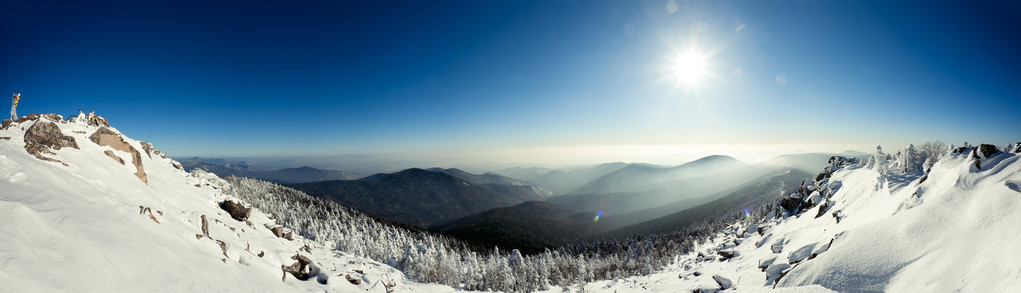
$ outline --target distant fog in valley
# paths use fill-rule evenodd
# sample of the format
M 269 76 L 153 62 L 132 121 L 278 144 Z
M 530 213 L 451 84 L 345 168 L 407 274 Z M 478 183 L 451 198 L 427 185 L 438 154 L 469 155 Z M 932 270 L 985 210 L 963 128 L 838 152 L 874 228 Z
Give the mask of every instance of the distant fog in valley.
M 712 155 L 724 155 L 733 157 L 747 164 L 763 163 L 785 154 L 828 153 L 855 155 L 873 153 L 875 145 L 845 145 L 773 144 L 769 145 L 695 145 L 673 146 L 607 146 L 528 148 L 477 151 L 459 150 L 412 153 L 334 155 L 252 156 L 202 156 L 173 156 L 180 161 L 196 157 L 204 159 L 220 159 L 229 163 L 243 162 L 256 170 L 273 170 L 308 166 L 332 170 L 341 170 L 366 176 L 378 173 L 389 173 L 411 168 L 456 168 L 475 173 L 495 172 L 516 168 L 537 168 L 567 171 L 610 162 L 640 163 L 663 166 L 674 166 Z M 903 146 L 889 146 L 897 149 Z

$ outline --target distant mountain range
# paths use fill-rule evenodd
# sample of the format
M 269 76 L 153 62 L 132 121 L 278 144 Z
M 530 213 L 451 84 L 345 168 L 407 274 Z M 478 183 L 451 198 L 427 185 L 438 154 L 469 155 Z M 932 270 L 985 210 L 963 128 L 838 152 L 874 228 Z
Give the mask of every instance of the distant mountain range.
M 789 168 L 773 170 L 767 174 L 751 180 L 739 179 L 725 191 L 693 199 L 683 200 L 662 206 L 623 214 L 608 214 L 593 210 L 578 209 L 550 202 L 528 202 L 513 206 L 493 209 L 480 213 L 430 226 L 432 230 L 473 241 L 477 241 L 506 248 L 513 248 L 530 253 L 541 252 L 545 249 L 588 240 L 620 238 L 633 235 L 643 235 L 673 232 L 708 219 L 713 219 L 725 214 L 739 214 L 746 208 L 773 201 L 797 188 L 803 180 L 813 177 L 807 172 Z M 599 220 L 594 219 L 600 213 Z
M 603 182 L 602 177 L 613 176 L 623 185 L 650 188 L 644 191 L 562 195 L 549 198 L 544 202 L 528 202 L 508 207 L 502 207 L 432 225 L 430 229 L 454 236 L 508 248 L 515 248 L 527 252 L 540 252 L 545 249 L 586 240 L 622 238 L 626 236 L 673 232 L 708 219 L 740 213 L 746 208 L 776 201 L 781 196 L 791 192 L 825 165 L 832 154 L 809 153 L 781 156 L 757 165 L 746 165 L 728 157 L 714 156 L 675 167 L 654 167 L 639 165 L 627 165 L 593 180 Z M 651 180 L 634 174 L 643 174 L 648 177 L 664 178 L 671 174 L 678 174 L 681 179 L 669 181 Z M 708 175 L 699 176 L 699 169 L 708 171 Z M 601 217 L 595 221 L 597 213 Z
M 531 168 L 513 168 L 496 171 L 495 173 L 509 177 L 521 179 L 544 187 L 552 191 L 557 195 L 563 195 L 574 191 L 591 181 L 629 165 L 629 163 L 615 162 L 617 163 L 608 163 L 587 167 L 565 170 L 556 170 L 545 168 L 529 167 Z
M 667 206 L 635 212 L 634 214 L 655 216 L 656 218 L 648 221 L 620 228 L 595 236 L 595 238 L 623 238 L 634 235 L 643 235 L 672 232 L 684 227 L 709 219 L 718 218 L 726 214 L 737 215 L 743 213 L 744 209 L 757 207 L 763 204 L 775 202 L 780 198 L 798 188 L 804 180 L 811 180 L 813 174 L 799 169 L 778 169 L 770 173 L 740 186 L 719 196 L 710 196 L 713 200 L 703 204 L 661 216 L 665 212 L 675 211 L 677 207 Z
M 457 177 L 470 183 L 484 187 L 502 194 L 517 197 L 525 201 L 534 200 L 544 200 L 553 195 L 553 192 L 545 188 L 523 180 L 520 180 L 492 173 L 488 173 L 479 175 L 452 168 L 445 169 L 437 168 L 427 169 L 432 171 L 445 173 Z
M 579 187 L 571 193 L 578 194 L 610 193 L 621 192 L 632 192 L 648 190 L 655 185 L 688 178 L 705 176 L 735 169 L 747 165 L 732 157 L 719 155 L 714 155 L 701 158 L 697 160 L 673 167 L 661 167 L 642 164 L 630 164 L 596 179 Z
M 187 159 L 178 160 L 187 172 L 197 168 L 216 174 L 221 177 L 232 176 L 254 178 L 279 183 L 296 183 L 331 180 L 350 180 L 362 177 L 360 175 L 338 170 L 331 170 L 309 167 L 288 168 L 276 170 L 257 170 L 249 166 L 245 161 L 233 162 L 221 159 L 211 159 L 194 157 Z
M 428 170 L 414 168 L 390 174 L 381 173 L 357 180 L 337 180 L 290 184 L 289 186 L 314 196 L 332 200 L 375 217 L 393 222 L 421 227 L 485 211 L 494 208 L 510 206 L 532 200 L 543 200 L 552 193 L 540 187 L 527 184 L 521 181 L 493 174 L 481 175 L 470 174 L 456 169 L 440 169 Z

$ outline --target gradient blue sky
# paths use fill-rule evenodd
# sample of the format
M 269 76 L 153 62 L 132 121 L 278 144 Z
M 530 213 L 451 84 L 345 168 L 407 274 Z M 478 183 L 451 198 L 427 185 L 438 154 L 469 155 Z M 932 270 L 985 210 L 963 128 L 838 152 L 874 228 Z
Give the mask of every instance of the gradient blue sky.
M 655 161 L 649 155 L 679 156 L 687 147 L 703 150 L 724 144 L 734 149 L 868 150 L 878 143 L 894 148 L 930 140 L 1006 143 L 1021 140 L 1021 16 L 1021 1 L 988 1 L 666 1 L 140 1 L 88 3 L 13 0 L 0 3 L 0 89 L 23 94 L 19 113 L 55 112 L 66 115 L 93 108 L 129 137 L 150 141 L 173 156 L 389 154 L 415 154 L 487 161 L 524 161 L 571 157 L 612 160 Z M 705 76 L 690 87 L 668 78 L 677 51 L 696 50 L 706 56 Z

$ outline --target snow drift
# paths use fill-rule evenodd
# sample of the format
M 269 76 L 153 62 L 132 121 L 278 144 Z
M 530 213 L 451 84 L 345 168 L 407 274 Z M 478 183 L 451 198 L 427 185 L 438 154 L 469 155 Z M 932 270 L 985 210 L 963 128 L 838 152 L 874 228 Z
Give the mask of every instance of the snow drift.
M 148 143 L 129 139 L 96 115 L 84 114 L 65 121 L 58 115 L 46 114 L 5 121 L 0 129 L 0 224 L 0 292 L 106 292 L 110 291 L 171 292 L 275 292 L 298 291 L 375 292 L 454 291 L 449 287 L 407 281 L 401 272 L 375 261 L 346 254 L 320 242 L 306 239 L 284 227 L 258 209 L 244 211 L 251 206 L 231 195 L 229 183 L 202 171 L 187 173 L 174 161 Z
M 203 171 L 188 172 L 150 144 L 127 138 L 98 115 L 84 114 L 65 121 L 59 115 L 45 114 L 4 121 L 0 130 L 0 260 L 0 291 L 22 292 L 107 291 L 205 291 L 450 292 L 463 288 L 414 282 L 390 265 L 406 268 L 411 275 L 470 288 L 493 288 L 496 281 L 509 290 L 523 291 L 547 288 L 546 292 L 711 292 L 715 291 L 846 292 L 941 292 L 945 291 L 1002 292 L 1021 287 L 1021 179 L 1020 144 L 1000 148 L 988 145 L 958 147 L 934 154 L 908 148 L 891 155 L 879 151 L 868 160 L 833 157 L 824 171 L 775 204 L 771 216 L 760 218 L 750 215 L 720 231 L 712 240 L 699 244 L 691 254 L 643 251 L 667 248 L 635 242 L 624 250 L 634 255 L 521 256 L 516 250 L 506 256 L 451 255 L 455 251 L 428 234 L 375 225 L 361 214 L 347 222 L 318 220 L 351 213 L 338 205 L 314 201 L 311 197 L 267 183 L 235 178 L 224 180 Z M 623 277 L 614 267 L 643 267 L 642 276 Z M 650 257 L 656 255 L 666 268 L 652 267 Z M 580 280 L 573 285 L 563 280 L 566 276 Z M 383 262 L 350 254 L 369 255 Z M 747 207 L 756 212 L 764 207 Z

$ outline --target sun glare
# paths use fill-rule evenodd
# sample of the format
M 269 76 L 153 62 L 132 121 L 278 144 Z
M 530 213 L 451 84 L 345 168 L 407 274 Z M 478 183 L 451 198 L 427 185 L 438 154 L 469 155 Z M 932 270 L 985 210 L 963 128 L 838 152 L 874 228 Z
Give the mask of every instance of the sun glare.
M 692 86 L 697 84 L 705 74 L 705 57 L 693 52 L 688 52 L 681 55 L 675 60 L 674 71 L 678 83 L 687 86 Z

